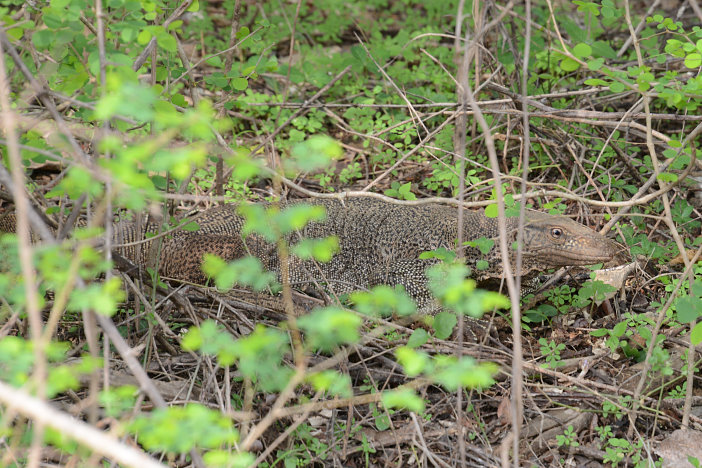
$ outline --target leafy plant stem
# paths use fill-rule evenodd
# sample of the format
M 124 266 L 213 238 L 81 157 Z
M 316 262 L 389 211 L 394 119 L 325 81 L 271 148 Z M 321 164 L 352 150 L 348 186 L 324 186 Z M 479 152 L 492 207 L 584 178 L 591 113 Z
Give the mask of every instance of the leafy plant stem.
M 97 453 L 103 454 L 126 466 L 138 466 L 146 468 L 162 468 L 166 467 L 134 447 L 120 443 L 112 436 L 60 411 L 39 398 L 34 397 L 21 390 L 12 387 L 4 382 L 0 382 L 0 400 L 11 412 L 16 411 L 48 426 L 54 427 L 69 437 L 79 440 Z
M 638 402 L 651 367 L 651 358 L 656 342 L 656 338 L 662 325 L 663 321 L 666 316 L 666 312 L 677 298 L 677 294 L 684 282 L 679 280 L 666 302 L 660 310 L 654 327 L 651 333 L 651 338 L 648 346 L 643 368 L 640 379 L 634 392 L 632 409 L 630 413 L 631 423 L 632 428 L 636 419 L 636 414 L 635 409 L 638 408 Z M 688 276 L 691 272 L 693 267 L 699 259 L 702 254 L 702 245 L 690 261 L 682 275 L 683 277 Z M 687 413 L 687 421 L 689 421 L 688 395 L 690 395 L 689 388 L 686 397 L 685 410 L 684 419 Z
M 498 211 L 498 223 L 500 248 L 504 271 L 505 280 L 509 294 L 513 324 L 512 373 L 512 430 L 513 444 L 518 444 L 519 438 L 519 429 L 521 425 L 523 405 L 522 398 L 522 360 L 521 327 L 520 296 L 512 272 L 512 267 L 509 260 L 509 253 L 506 224 L 505 204 L 500 171 L 495 145 L 489 126 L 482 112 L 468 83 L 464 83 L 466 97 L 472 108 L 476 119 L 484 136 L 494 182 Z M 519 459 L 518 450 L 513 450 L 513 463 L 515 467 L 519 465 Z M 475 47 L 467 47 L 466 54 L 471 54 Z
M 45 399 L 46 393 L 47 366 L 44 343 L 41 337 L 43 326 L 39 307 L 37 281 L 35 272 L 32 263 L 32 251 L 28 212 L 30 208 L 24 189 L 24 179 L 16 129 L 16 117 L 12 111 L 9 96 L 10 87 L 7 78 L 5 56 L 2 45 L 0 45 L 0 106 L 2 110 L 2 122 L 4 132 L 8 139 L 8 154 L 13 185 L 12 190 L 17 209 L 17 231 L 19 246 L 19 255 L 21 268 L 24 279 L 24 286 L 31 336 L 34 343 L 34 370 L 33 377 L 37 397 L 41 400 Z M 44 432 L 44 422 L 36 421 L 31 444 L 26 465 L 32 468 L 39 466 Z
M 454 137 L 456 158 L 459 159 L 459 179 L 458 198 L 459 204 L 463 201 L 465 189 L 465 165 L 467 118 L 467 100 L 465 88 L 468 82 L 468 53 L 467 48 L 461 56 L 459 36 L 455 36 L 455 52 L 458 69 L 457 99 L 460 105 L 456 120 Z M 456 351 L 457 358 L 460 358 L 463 353 L 465 317 L 458 315 L 458 347 Z M 463 466 L 466 457 L 465 438 L 465 424 L 458 420 L 461 431 L 459 435 L 459 458 Z M 458 388 L 456 392 L 456 413 L 461 419 L 464 415 L 463 406 L 463 388 Z M 462 0 L 458 5 L 456 30 L 460 30 L 463 23 L 463 15 L 464 1 Z M 464 218 L 464 206 L 458 205 L 458 226 L 463 226 Z M 463 245 L 463 229 L 458 229 L 458 246 Z M 463 257 L 464 251 L 462 248 L 458 253 L 459 257 Z M 417 424 L 416 417 L 412 414 L 415 424 Z M 461 62 L 457 59 L 462 56 Z
M 687 257 L 684 243 L 672 218 L 669 198 L 666 190 L 661 196 L 665 215 L 664 220 L 668 226 L 686 266 L 685 273 L 692 285 L 692 264 Z M 629 417 L 631 423 L 627 432 L 628 437 L 632 437 L 635 427 L 637 403 L 646 381 L 649 363 L 656 341 L 656 337 L 660 327 L 661 317 L 660 314 L 647 350 L 645 370 L 642 374 L 634 393 L 634 402 Z M 645 113 L 646 129 L 646 143 L 651 159 L 656 177 L 660 174 L 660 166 L 652 136 L 652 126 L 650 104 L 650 95 L 646 92 L 642 92 Z M 629 2 L 625 0 L 624 5 L 626 22 L 631 35 L 638 63 L 641 68 L 644 64 L 639 43 L 632 23 Z M 692 382 L 691 378 L 687 388 L 686 404 L 691 403 L 692 389 Z M 687 407 L 683 417 L 683 427 L 688 427 L 690 407 Z M 667 188 L 667 182 L 658 181 L 662 191 Z M 690 344 L 693 354 L 695 345 Z

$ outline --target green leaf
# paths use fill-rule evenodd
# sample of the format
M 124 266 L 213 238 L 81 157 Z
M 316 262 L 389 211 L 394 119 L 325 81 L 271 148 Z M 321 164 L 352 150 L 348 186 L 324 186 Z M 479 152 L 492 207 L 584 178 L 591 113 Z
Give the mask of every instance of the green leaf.
M 174 105 L 182 107 L 187 107 L 187 102 L 182 94 L 176 93 L 171 96 L 171 101 Z
M 636 328 L 636 329 L 640 336 L 648 343 L 652 336 L 652 334 L 651 330 L 646 326 L 648 325 L 642 325 L 637 327 Z
M 612 82 L 609 86 L 610 90 L 615 93 L 619 93 L 623 91 L 627 88 L 626 87 L 623 83 L 619 82 Z
M 306 376 L 306 380 L 318 391 L 323 391 L 335 396 L 345 398 L 353 396 L 351 381 L 349 375 L 344 375 L 332 370 L 326 370 Z
M 201 348 L 204 342 L 203 335 L 201 331 L 202 326 L 198 328 L 196 327 L 191 328 L 182 339 L 181 344 L 184 350 L 188 351 L 192 351 L 197 350 Z
M 479 308 L 482 311 L 487 311 L 495 309 L 510 309 L 511 303 L 508 297 L 498 292 L 494 291 L 476 290 L 475 298 L 480 303 Z
M 702 298 L 702 280 L 698 279 L 697 278 L 692 284 L 690 288 L 690 292 L 692 296 L 700 298 Z
M 684 57 L 683 44 L 680 40 L 674 39 L 668 39 L 664 48 L 665 52 L 672 55 L 676 57 Z
M 610 83 L 606 81 L 601 79 L 593 78 L 594 79 L 589 79 L 585 81 L 585 85 L 586 84 L 590 86 L 608 86 Z
M 665 173 L 659 173 L 657 176 L 657 180 L 664 182 L 670 183 L 674 183 L 678 180 L 678 176 L 676 175 L 677 174 L 664 172 Z
M 426 274 L 429 280 L 428 285 L 435 297 L 439 299 L 444 307 L 460 314 L 479 318 L 485 311 L 490 310 L 496 305 L 501 304 L 502 300 L 486 291 L 476 289 L 476 282 L 472 279 L 466 277 L 470 271 L 468 266 L 460 262 L 449 264 L 438 264 L 427 269 Z
M 48 29 L 45 29 L 34 32 L 32 35 L 32 41 L 35 47 L 39 49 L 44 49 L 50 46 L 52 42 L 54 31 Z
M 690 323 L 702 316 L 702 299 L 697 297 L 683 296 L 677 301 L 676 308 L 678 315 L 678 320 L 683 323 Z
M 411 183 L 409 182 L 400 186 L 399 190 L 398 190 L 401 197 L 402 198 L 406 200 L 416 200 L 416 196 L 411 192 Z
M 386 412 L 380 411 L 374 408 L 373 411 L 374 421 L 376 429 L 381 432 L 387 431 L 391 426 L 390 420 L 388 415 Z
M 416 328 L 413 332 L 407 342 L 407 347 L 412 348 L 416 348 L 421 346 L 427 342 L 430 336 L 426 330 L 422 328 Z
M 484 208 L 484 213 L 487 218 L 497 218 L 499 214 L 498 205 L 496 204 L 490 204 Z
M 299 327 L 304 330 L 306 334 L 305 338 L 311 348 L 326 351 L 330 351 L 340 345 L 357 342 L 360 338 L 359 329 L 362 323 L 362 319 L 356 314 L 350 311 L 337 307 L 327 307 L 314 310 L 312 313 L 299 318 L 297 322 Z
M 483 255 L 487 255 L 491 251 L 495 244 L 494 239 L 489 239 L 485 237 L 480 238 L 473 241 L 467 241 L 463 243 L 466 245 L 474 248 L 478 248 Z
M 416 313 L 416 306 L 414 302 L 407 294 L 402 286 L 397 286 L 393 287 L 386 285 L 379 285 L 372 288 L 370 292 L 362 291 L 353 292 L 350 297 L 354 305 L 354 309 L 362 314 L 373 317 L 385 317 L 395 314 L 402 316 L 410 315 Z
M 686 67 L 691 68 L 696 68 L 700 67 L 701 64 L 702 66 L 702 54 L 700 53 L 691 53 L 685 57 L 684 63 Z
M 203 271 L 209 276 L 214 277 L 218 275 L 226 268 L 227 264 L 223 259 L 215 255 L 209 254 L 204 257 L 203 261 L 202 266 Z M 236 281 L 233 279 L 232 284 Z
M 189 175 L 194 167 L 201 167 L 205 163 L 207 156 L 207 151 L 205 145 L 197 147 L 187 146 L 154 151 L 149 160 L 144 163 L 147 170 L 158 172 L 164 172 L 169 171 L 176 180 L 183 180 Z
M 179 227 L 181 230 L 189 232 L 195 232 L 199 230 L 200 228 L 199 224 L 195 221 L 192 221 Z
M 137 36 L 137 43 L 141 45 L 146 45 L 150 41 L 152 36 L 151 32 L 145 29 L 141 30 Z
M 534 322 L 538 323 L 542 322 L 546 320 L 550 317 L 555 317 L 558 313 L 558 309 L 550 304 L 539 304 L 536 309 L 531 309 L 526 312 L 523 317 L 523 321 L 529 323 Z
M 580 58 L 584 58 L 590 56 L 592 53 L 592 48 L 587 44 L 583 43 L 579 43 L 573 48 L 573 52 L 576 57 Z
M 406 183 L 401 185 L 398 181 L 393 181 L 391 184 L 391 188 L 384 191 L 384 194 L 388 196 L 393 197 L 400 199 L 411 200 L 416 200 L 416 196 L 411 192 L 411 182 Z
M 447 249 L 443 247 L 440 247 L 434 250 L 422 252 L 419 256 L 420 259 L 430 259 L 435 258 L 446 262 L 450 262 L 454 261 L 457 255 L 455 251 Z
M 273 229 L 277 226 L 271 226 L 271 218 L 275 215 L 272 208 L 267 209 L 263 206 L 258 204 L 240 204 L 237 209 L 238 213 L 242 215 L 246 220 L 242 230 L 242 235 L 246 237 L 253 233 L 259 234 L 268 242 L 273 243 L 277 241 L 280 233 Z
M 122 102 L 122 96 L 116 95 L 107 95 L 102 97 L 98 102 L 96 106 L 95 113 L 95 119 L 106 120 L 110 118 L 116 114 Z
M 604 59 L 602 58 L 598 58 L 587 61 L 587 65 L 589 70 L 596 71 L 600 69 L 603 65 L 604 63 Z M 599 86 L 600 83 L 604 85 L 608 83 L 607 82 L 603 80 L 594 79 L 592 80 L 587 80 L 590 81 L 597 81 Z
M 13 336 L 6 336 L 0 340 L 0 366 L 3 372 L 3 380 L 10 383 L 15 386 L 19 387 L 26 383 L 29 378 L 29 374 L 33 366 L 34 360 L 33 350 L 31 343 L 21 338 Z
M 225 159 L 226 163 L 233 169 L 232 178 L 238 181 L 245 181 L 258 175 L 261 171 L 260 163 L 255 159 L 251 158 L 249 151 L 243 148 L 237 148 L 232 155 L 227 156 Z
M 213 320 L 206 320 L 198 327 L 191 327 L 183 338 L 182 345 L 186 351 L 199 351 L 205 354 L 216 355 L 220 364 L 226 366 L 230 366 L 235 362 L 236 356 L 234 352 L 235 344 L 234 338 Z
M 67 309 L 72 311 L 93 310 L 99 314 L 111 316 L 117 311 L 117 305 L 125 299 L 126 295 L 121 288 L 121 279 L 114 277 L 102 283 L 93 283 L 81 289 L 75 289 L 71 293 Z
M 431 360 L 428 354 L 423 352 L 412 349 L 408 347 L 399 347 L 395 352 L 398 363 L 402 366 L 405 373 L 408 377 L 415 377 L 431 369 Z
M 400 389 L 398 390 L 392 390 L 383 392 L 382 399 L 383 405 L 387 408 L 396 408 L 407 409 L 412 412 L 419 413 L 423 412 L 425 408 L 425 401 L 420 397 L 412 389 Z
M 700 322 L 696 324 L 692 330 L 690 335 L 690 339 L 693 345 L 699 345 L 702 341 L 702 322 Z
M 593 56 L 597 57 L 601 57 L 607 59 L 617 59 L 617 53 L 611 46 L 607 41 L 597 40 L 592 43 L 592 52 Z
M 626 321 L 622 321 L 614 326 L 612 330 L 611 335 L 618 338 L 622 336 L 623 336 L 626 331 L 628 326 Z
M 96 118 L 101 119 L 107 119 L 116 114 L 127 116 L 143 121 L 151 121 L 154 116 L 154 112 L 153 105 L 157 98 L 155 90 L 156 89 L 129 82 L 123 82 L 122 77 L 112 73 L 108 75 L 108 82 L 112 83 L 116 88 L 113 92 L 105 94 L 97 103 L 95 113 Z M 153 149 L 151 145 L 144 146 Z M 117 59 L 114 56 L 110 58 Z
M 225 291 L 229 290 L 236 284 L 248 286 L 257 291 L 262 291 L 270 287 L 277 288 L 276 276 L 274 273 L 264 270 L 259 259 L 249 256 L 227 263 L 216 255 L 205 253 L 202 265 L 202 269 L 205 274 L 215 279 L 215 284 L 219 290 Z
M 174 31 L 178 31 L 182 28 L 183 22 L 183 20 L 175 20 L 170 23 L 167 27 L 167 31 L 170 32 Z
M 66 194 L 70 198 L 74 200 L 85 194 L 92 198 L 98 196 L 102 193 L 103 189 L 102 183 L 95 178 L 90 171 L 80 166 L 74 165 L 68 171 L 68 175 L 61 180 L 56 188 L 46 194 L 47 197 L 55 196 L 58 194 Z
M 302 259 L 309 260 L 313 259 L 323 263 L 329 262 L 335 254 L 339 252 L 339 245 L 338 238 L 334 236 L 329 236 L 331 237 L 310 239 L 308 238 L 302 240 L 292 247 L 292 252 L 298 257 Z
M 236 36 L 237 39 L 240 40 L 242 39 L 250 34 L 250 30 L 247 26 L 243 26 L 237 31 Z
M 442 339 L 446 339 L 452 334 L 453 330 L 457 323 L 457 319 L 454 313 L 444 311 L 439 313 L 434 317 L 434 321 L 433 326 L 437 338 Z
M 601 301 L 605 300 L 608 294 L 616 291 L 616 288 L 599 280 L 590 280 L 585 282 L 578 292 L 578 296 L 584 300 L 594 300 Z
M 246 78 L 240 77 L 238 78 L 233 78 L 231 81 L 232 88 L 238 91 L 242 91 L 248 88 L 248 81 Z
M 245 468 L 254 464 L 256 458 L 253 453 L 233 451 L 229 449 L 224 449 L 220 450 L 209 450 L 202 454 L 202 458 L 206 467 L 220 467 L 241 468 Z
M 211 56 L 213 57 L 208 57 L 206 61 L 205 61 L 207 64 L 217 68 L 221 68 L 223 66 L 223 62 L 221 57 L 219 56 Z
M 566 72 L 571 72 L 577 70 L 580 66 L 580 64 L 576 61 L 570 58 L 571 57 L 566 57 L 561 61 L 560 66 L 561 69 Z
M 600 13 L 598 4 L 593 2 L 588 1 L 574 0 L 572 4 L 578 5 L 577 11 L 591 14 L 598 17 Z
M 492 385 L 494 382 L 492 376 L 497 372 L 498 368 L 494 363 L 478 363 L 472 358 L 468 357 L 464 357 L 459 360 L 452 356 L 449 358 L 444 358 L 433 375 L 434 379 L 450 391 L 455 391 L 458 387 L 471 388 L 483 388 Z
M 318 222 L 326 220 L 326 211 L 323 206 L 315 205 L 309 205 L 304 203 L 300 203 L 287 207 L 281 211 L 274 214 L 273 219 L 281 234 L 286 234 L 303 228 L 311 222 L 316 221 Z M 270 225 L 265 229 L 270 229 Z
M 112 387 L 100 392 L 99 397 L 99 401 L 105 412 L 109 417 L 118 418 L 122 415 L 133 409 L 139 392 L 137 387 L 130 385 L 125 385 L 118 387 Z
M 321 169 L 326 167 L 330 164 L 332 160 L 338 159 L 343 153 L 341 146 L 337 141 L 325 135 L 315 135 L 310 137 L 305 141 L 294 146 L 291 152 L 293 166 L 302 171 L 311 171 Z
M 190 403 L 184 406 L 175 406 L 164 408 L 158 408 L 145 415 L 138 415 L 134 420 L 127 424 L 127 430 L 133 434 L 138 435 L 139 442 L 148 450 L 178 453 L 186 453 L 196 447 L 217 449 L 220 445 L 235 444 L 239 438 L 238 433 L 234 427 L 231 418 L 221 414 L 217 411 L 198 404 Z
M 270 392 L 281 391 L 288 383 L 294 371 L 283 362 L 284 356 L 290 352 L 288 335 L 280 331 L 269 328 L 259 324 L 255 328 L 253 332 L 246 336 L 237 340 L 225 350 L 238 359 L 239 369 L 243 375 L 257 382 L 263 391 Z M 222 360 L 218 353 L 218 360 Z
M 160 47 L 169 52 L 173 53 L 177 52 L 177 43 L 176 39 L 162 28 L 157 35 L 157 43 Z

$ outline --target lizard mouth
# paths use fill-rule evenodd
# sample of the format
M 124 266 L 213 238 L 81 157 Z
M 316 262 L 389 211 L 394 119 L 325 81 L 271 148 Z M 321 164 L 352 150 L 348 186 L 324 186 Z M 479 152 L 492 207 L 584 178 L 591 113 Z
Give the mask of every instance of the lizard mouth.
M 539 253 L 539 257 L 545 260 L 546 263 L 550 263 L 554 266 L 583 266 L 606 262 L 612 260 L 616 254 L 615 249 L 610 245 L 605 246 L 599 246 L 586 254 L 574 252 L 565 248 L 548 248 L 544 249 Z
M 569 265 L 589 265 L 606 262 L 612 259 L 613 255 L 587 256 L 587 257 L 575 255 L 568 256 L 568 260 L 564 266 Z
M 617 255 L 617 250 L 613 243 L 599 243 L 595 244 L 585 249 L 575 249 L 569 248 L 565 245 L 558 246 L 550 245 L 533 251 L 528 255 L 525 251 L 523 255 L 538 259 L 547 265 L 554 267 L 591 265 L 610 261 Z

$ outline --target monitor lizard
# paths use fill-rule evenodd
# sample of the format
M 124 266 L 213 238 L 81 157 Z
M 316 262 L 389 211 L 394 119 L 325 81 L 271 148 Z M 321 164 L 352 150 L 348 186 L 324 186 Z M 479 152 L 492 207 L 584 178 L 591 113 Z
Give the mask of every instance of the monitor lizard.
M 325 207 L 327 220 L 310 223 L 286 240 L 293 244 L 302 238 L 338 237 L 339 250 L 327 264 L 290 257 L 288 264 L 290 283 L 299 288 L 312 284 L 323 284 L 337 295 L 367 289 L 380 284 L 403 285 L 409 294 L 420 306 L 432 300 L 425 275 L 426 267 L 439 262 L 435 259 L 419 259 L 420 253 L 443 248 L 456 251 L 458 234 L 458 208 L 437 204 L 414 205 L 398 204 L 367 197 L 355 197 L 342 199 L 305 199 L 281 203 L 281 208 L 303 203 Z M 158 246 L 159 255 L 155 256 L 155 241 L 146 242 L 140 247 L 118 245 L 138 241 L 144 237 L 144 232 L 158 231 L 158 223 L 119 222 L 113 225 L 115 250 L 142 268 L 157 258 L 159 273 L 166 277 L 202 284 L 208 280 L 200 268 L 204 253 L 213 253 L 229 261 L 250 254 L 258 258 L 266 269 L 281 273 L 276 246 L 257 233 L 242 237 L 245 220 L 236 204 L 228 204 L 206 210 L 193 218 L 200 228 L 193 232 L 175 231 L 163 237 Z M 521 269 L 515 272 L 515 250 L 509 251 L 513 274 L 528 278 L 548 269 L 567 266 L 580 266 L 610 262 L 622 251 L 613 241 L 566 217 L 527 210 L 525 218 Z M 473 278 L 482 283 L 498 280 L 504 275 L 499 247 L 498 219 L 486 217 L 482 212 L 465 211 L 463 215 L 463 241 L 474 241 L 483 237 L 494 241 L 493 247 L 484 255 L 477 247 L 464 247 L 463 254 L 466 263 L 471 269 Z M 516 240 L 518 217 L 506 219 L 510 246 Z M 0 231 L 14 231 L 13 215 L 0 218 Z

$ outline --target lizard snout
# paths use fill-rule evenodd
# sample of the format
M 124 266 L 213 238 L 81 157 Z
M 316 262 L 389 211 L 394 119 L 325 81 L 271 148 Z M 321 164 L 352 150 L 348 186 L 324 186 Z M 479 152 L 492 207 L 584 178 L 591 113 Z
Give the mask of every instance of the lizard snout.
M 614 242 L 585 226 L 565 217 L 556 218 L 541 218 L 525 227 L 524 244 L 524 254 L 533 258 L 537 258 L 545 264 L 551 267 L 572 266 L 582 266 L 610 262 L 620 251 Z

